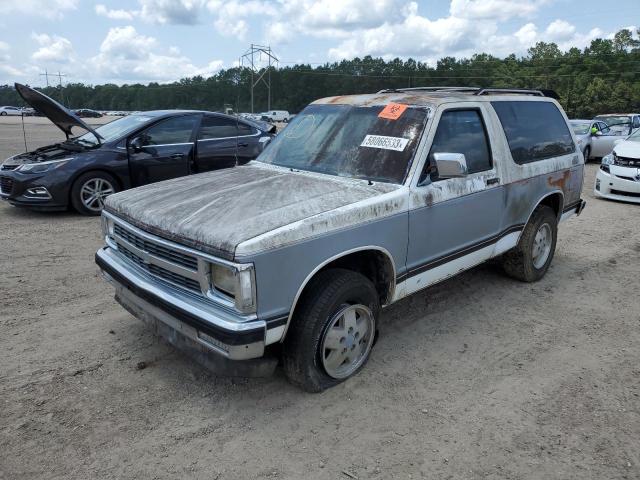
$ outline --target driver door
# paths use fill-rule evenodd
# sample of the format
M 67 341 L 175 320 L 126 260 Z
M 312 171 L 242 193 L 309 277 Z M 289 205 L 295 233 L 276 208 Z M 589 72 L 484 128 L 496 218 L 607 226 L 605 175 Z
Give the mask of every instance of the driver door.
M 409 240 L 405 289 L 404 294 L 409 294 L 442 280 L 487 259 L 492 255 L 496 236 L 500 229 L 503 216 L 503 190 L 495 163 L 504 160 L 492 149 L 486 127 L 488 120 L 484 105 L 470 108 L 466 106 L 444 110 L 436 124 L 437 128 L 426 162 L 412 196 L 412 205 L 409 214 Z M 434 153 L 464 153 L 468 174 L 460 178 L 440 178 L 437 170 Z
M 607 125 L 603 122 L 597 122 L 596 127 L 598 131 L 591 139 L 591 156 L 598 158 L 603 157 L 612 152 L 614 146 L 614 142 L 624 137 L 618 135 Z
M 200 115 L 183 115 L 163 120 L 138 133 L 130 139 L 128 147 L 129 155 L 129 165 L 133 187 L 190 174 L 194 150 L 195 131 L 200 119 Z

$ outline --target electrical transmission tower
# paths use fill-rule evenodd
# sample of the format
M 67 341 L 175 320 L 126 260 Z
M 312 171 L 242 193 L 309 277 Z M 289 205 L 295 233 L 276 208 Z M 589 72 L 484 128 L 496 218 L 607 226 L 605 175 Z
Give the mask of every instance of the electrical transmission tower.
M 50 85 L 49 80 L 49 76 L 56 77 L 58 77 L 59 83 L 58 82 L 58 87 L 60 92 L 60 96 L 61 100 L 64 100 L 63 96 L 63 92 L 62 77 L 66 77 L 66 74 L 63 74 L 59 71 L 56 73 L 49 74 L 47 70 L 45 68 L 45 73 L 40 74 L 40 76 L 44 76 L 46 81 L 46 86 L 49 87 Z
M 251 113 L 254 113 L 254 90 L 257 85 L 262 82 L 266 85 L 268 94 L 267 105 L 267 109 L 271 110 L 271 67 L 279 62 L 278 58 L 274 55 L 270 46 L 264 46 L 255 44 L 251 44 L 250 48 L 240 57 L 240 66 L 250 68 L 251 72 Z M 263 54 L 266 58 L 266 65 L 264 65 Z

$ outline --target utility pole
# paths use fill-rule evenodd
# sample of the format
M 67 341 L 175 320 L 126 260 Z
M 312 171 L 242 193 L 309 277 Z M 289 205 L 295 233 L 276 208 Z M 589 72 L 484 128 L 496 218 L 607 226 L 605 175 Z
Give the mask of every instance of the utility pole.
M 44 76 L 45 77 L 46 85 L 47 89 L 50 85 L 49 80 L 49 76 L 56 77 L 57 75 L 59 82 L 58 87 L 59 89 L 61 102 L 64 103 L 63 94 L 62 77 L 66 77 L 66 74 L 62 74 L 59 70 L 56 74 L 48 74 L 47 68 L 46 70 L 45 68 L 45 73 L 40 74 L 40 76 Z
M 271 110 L 271 67 L 279 61 L 269 46 L 264 46 L 255 44 L 251 44 L 250 48 L 240 57 L 240 66 L 245 68 L 245 61 L 247 66 L 251 71 L 251 113 L 254 113 L 254 89 L 260 82 L 264 83 L 267 88 L 268 100 L 268 110 Z M 262 54 L 266 55 L 267 59 L 267 65 L 266 69 L 257 65 L 257 60 L 262 59 Z
M 45 68 L 45 72 L 44 74 L 40 74 L 40 76 L 44 76 L 46 80 L 46 86 L 49 87 L 49 81 L 48 79 L 49 75 L 46 69 Z

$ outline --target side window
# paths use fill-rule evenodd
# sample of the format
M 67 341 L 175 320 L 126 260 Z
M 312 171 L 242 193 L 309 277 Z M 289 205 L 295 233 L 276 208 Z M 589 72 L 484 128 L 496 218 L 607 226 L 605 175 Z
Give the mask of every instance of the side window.
M 633 119 L 632 128 L 640 128 L 640 116 L 634 116 Z
M 491 103 L 499 118 L 507 138 L 513 159 L 518 164 L 524 164 L 558 156 L 569 154 L 575 151 L 575 146 L 568 127 L 561 113 L 553 103 L 542 101 L 495 101 Z
M 599 124 L 599 129 L 602 133 L 603 135 L 607 135 L 611 134 L 611 130 L 609 126 L 605 123 L 601 122 Z
M 239 134 L 237 129 L 238 125 L 236 121 L 226 118 L 214 116 L 205 116 L 202 121 L 198 138 L 198 140 L 218 139 L 223 138 L 235 137 Z
M 463 153 L 465 157 L 469 174 L 492 169 L 492 162 L 489 143 L 485 127 L 479 110 L 450 110 L 442 113 L 429 154 L 427 164 L 419 182 L 424 181 L 429 173 L 433 171 L 431 180 L 436 181 L 434 153 Z
M 190 116 L 183 116 L 171 118 L 160 122 L 150 127 L 141 134 L 142 141 L 145 146 L 187 143 L 191 142 L 193 131 L 198 119 L 197 116 L 192 115 Z
M 238 124 L 238 135 L 241 136 L 247 136 L 252 135 L 256 133 L 256 129 L 252 128 L 250 125 L 240 122 Z

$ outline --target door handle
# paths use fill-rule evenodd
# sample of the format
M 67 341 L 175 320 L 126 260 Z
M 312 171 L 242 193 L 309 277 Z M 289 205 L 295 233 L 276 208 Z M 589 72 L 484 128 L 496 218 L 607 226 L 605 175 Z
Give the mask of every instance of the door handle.
M 494 177 L 486 180 L 486 184 L 487 186 L 495 184 L 499 184 L 500 180 L 498 177 Z
M 184 157 L 185 155 L 181 153 L 175 153 L 169 156 L 171 157 L 169 158 L 174 159 L 180 159 Z
M 247 143 L 238 143 L 237 146 L 240 147 L 248 147 L 249 144 Z

